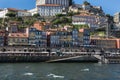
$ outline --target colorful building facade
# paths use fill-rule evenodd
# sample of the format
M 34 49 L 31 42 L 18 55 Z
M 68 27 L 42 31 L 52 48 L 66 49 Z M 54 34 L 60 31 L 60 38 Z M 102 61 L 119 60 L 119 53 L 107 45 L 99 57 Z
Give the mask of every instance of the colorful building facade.
M 38 30 L 35 28 L 30 28 L 29 31 L 29 45 L 34 45 L 40 47 L 47 47 L 47 36 L 46 32 Z
M 9 33 L 8 38 L 8 45 L 10 45 L 23 46 L 28 45 L 28 35 L 25 33 Z
M 6 46 L 7 44 L 7 40 L 8 32 L 4 30 L 0 30 L 0 46 Z
M 57 14 L 61 14 L 63 9 L 64 8 L 60 5 L 54 4 L 41 4 L 43 5 L 39 5 L 37 6 L 38 10 L 38 13 L 42 16 L 55 16 Z
M 90 41 L 90 31 L 87 29 L 84 30 L 84 32 L 79 32 L 79 31 L 75 29 L 71 31 L 59 31 L 52 34 L 51 33 L 50 40 L 50 46 L 53 47 L 89 47 Z
M 120 47 L 120 39 L 101 39 L 95 38 L 91 38 L 91 45 L 97 48 L 113 48 L 116 49 L 114 48 L 119 49 Z
M 93 15 L 86 13 L 82 13 L 78 15 L 74 15 L 72 18 L 72 24 L 75 25 L 87 25 L 91 28 L 97 28 L 102 27 L 106 25 L 107 25 L 107 19 L 108 18 L 104 17 Z
M 89 47 L 90 45 L 90 29 L 84 29 L 83 36 L 83 46 L 85 47 Z
M 50 47 L 71 47 L 72 45 L 72 32 L 62 31 L 58 31 L 56 32 L 52 34 L 51 33 L 50 40 Z

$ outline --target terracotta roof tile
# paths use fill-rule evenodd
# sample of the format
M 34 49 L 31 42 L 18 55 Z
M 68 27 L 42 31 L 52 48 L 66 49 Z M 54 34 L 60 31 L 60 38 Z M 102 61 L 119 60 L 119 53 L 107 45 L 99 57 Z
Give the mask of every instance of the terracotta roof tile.
M 14 8 L 6 8 L 11 11 L 17 11 L 15 12 L 19 11 L 26 12 L 26 10 L 22 10 Z
M 18 38 L 27 38 L 29 36 L 25 33 L 9 33 L 8 37 L 12 37 L 16 38 L 20 37 Z
M 78 29 L 80 30 L 78 31 L 83 33 L 84 31 L 84 29 Z

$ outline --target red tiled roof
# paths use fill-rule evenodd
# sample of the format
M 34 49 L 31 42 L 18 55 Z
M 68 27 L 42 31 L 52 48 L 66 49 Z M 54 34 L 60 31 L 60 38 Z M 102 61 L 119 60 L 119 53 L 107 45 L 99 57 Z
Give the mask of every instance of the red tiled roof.
M 16 21 L 11 21 L 8 23 L 12 24 L 16 23 L 19 24 L 22 22 Z
M 0 33 L 5 33 L 5 30 L 0 30 Z
M 83 33 L 84 31 L 84 29 L 78 29 L 80 30 L 78 31 Z
M 6 35 L 6 31 L 4 30 L 0 30 L 0 36 L 5 36 Z
M 0 31 L 0 36 L 5 36 L 6 32 L 1 30 Z
M 22 23 L 18 21 L 17 21 L 11 21 L 10 20 L 9 25 L 18 25 Z
M 27 38 L 29 36 L 25 33 L 11 33 L 7 36 L 9 37 L 20 38 Z
M 7 8 L 8 10 L 13 11 L 19 11 L 17 9 L 13 8 Z
M 20 11 L 26 12 L 26 10 L 21 10 L 14 8 L 6 8 L 11 11 L 17 11 L 15 12 Z

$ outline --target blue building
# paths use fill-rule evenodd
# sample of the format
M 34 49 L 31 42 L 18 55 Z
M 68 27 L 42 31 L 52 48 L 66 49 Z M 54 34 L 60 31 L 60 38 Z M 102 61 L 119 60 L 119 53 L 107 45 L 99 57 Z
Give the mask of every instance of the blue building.
M 79 46 L 79 40 L 78 33 L 79 33 L 77 29 L 74 29 L 72 32 L 72 46 L 77 47 Z
M 36 33 L 35 39 L 36 41 L 35 42 L 36 46 L 43 47 L 47 47 L 47 36 L 46 32 L 42 31 L 36 30 L 35 34 Z
M 90 29 L 84 29 L 83 36 L 83 46 L 85 47 L 89 47 L 90 45 Z
M 50 47 L 71 47 L 72 45 L 72 32 L 64 31 L 58 31 L 56 32 L 52 34 L 51 33 L 50 40 Z
M 61 31 L 53 32 L 55 33 L 51 34 L 50 39 L 50 47 L 74 47 L 72 48 L 79 47 L 88 47 L 90 43 L 90 30 L 88 29 L 83 29 L 83 32 L 80 32 L 76 29 L 75 29 L 71 31 Z
M 35 28 L 30 28 L 29 31 L 29 45 L 34 45 L 40 47 L 47 47 L 47 37 L 46 32 L 38 30 Z

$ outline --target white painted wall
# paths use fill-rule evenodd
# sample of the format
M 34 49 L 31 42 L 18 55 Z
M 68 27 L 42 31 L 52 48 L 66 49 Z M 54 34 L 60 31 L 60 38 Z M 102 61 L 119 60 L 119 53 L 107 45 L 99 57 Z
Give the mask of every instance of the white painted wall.
M 58 14 L 62 13 L 62 6 L 38 6 L 38 13 L 42 16 L 56 16 L 54 15 Z
M 29 12 L 25 11 L 18 11 L 17 16 L 18 14 L 18 17 L 28 16 L 32 16 L 33 15 Z
M 32 9 L 27 11 L 30 12 L 32 16 L 37 13 L 38 13 L 38 12 L 37 8 Z
M 6 16 L 5 17 L 6 13 L 8 13 L 8 10 L 7 9 L 3 9 L 3 11 L 0 11 L 0 18 L 5 18 Z

